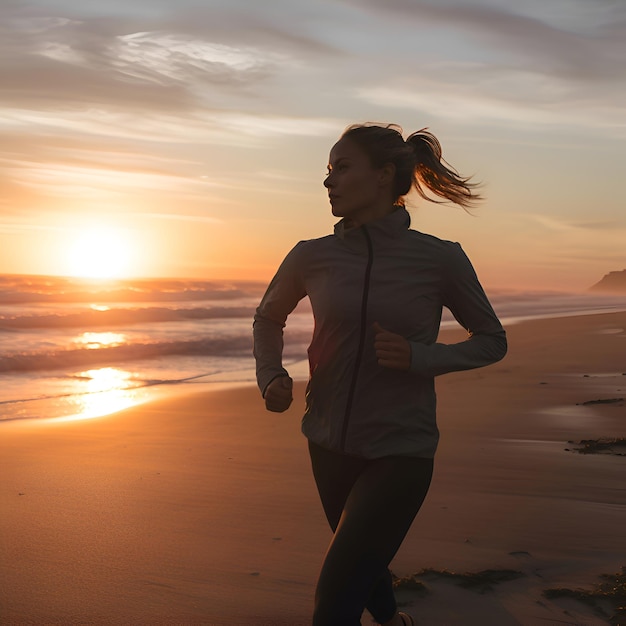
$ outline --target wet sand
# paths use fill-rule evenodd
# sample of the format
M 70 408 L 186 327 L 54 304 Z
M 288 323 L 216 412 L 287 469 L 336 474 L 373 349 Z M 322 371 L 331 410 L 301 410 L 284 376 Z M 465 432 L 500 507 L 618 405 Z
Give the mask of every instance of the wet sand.
M 0 624 L 133 624 L 288 625 L 309 624 L 316 577 L 330 536 L 314 488 L 300 426 L 304 384 L 298 383 L 293 408 L 280 415 L 265 412 L 256 387 L 246 386 L 173 396 L 102 418 L 70 422 L 47 421 L 0 423 Z M 541 593 L 551 587 L 592 588 L 600 574 L 616 572 L 625 563 L 626 457 L 609 454 L 579 454 L 568 441 L 626 436 L 626 402 L 583 404 L 589 400 L 626 398 L 626 312 L 523 322 L 508 328 L 510 351 L 505 360 L 488 368 L 447 375 L 438 379 L 440 442 L 431 492 L 391 569 L 403 577 L 427 568 L 460 572 L 512 569 L 523 575 L 480 594 L 437 576 L 425 578 L 426 596 L 402 589 L 398 597 L 419 624 L 431 626 L 495 626 L 547 624 L 607 624 L 607 620 L 576 600 L 548 600 Z M 463 332 L 447 331 L 443 341 L 459 340 Z

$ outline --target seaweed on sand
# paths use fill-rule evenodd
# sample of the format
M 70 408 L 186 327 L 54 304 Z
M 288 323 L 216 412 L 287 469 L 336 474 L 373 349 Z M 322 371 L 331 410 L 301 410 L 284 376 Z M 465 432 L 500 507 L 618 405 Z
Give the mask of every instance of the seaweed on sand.
M 418 580 L 419 573 L 403 577 L 393 576 L 393 584 L 394 588 L 406 590 L 413 592 L 416 592 L 420 595 L 426 595 L 428 592 L 428 588 L 422 581 Z
M 626 624 L 626 566 L 622 566 L 621 570 L 615 574 L 604 574 L 600 576 L 605 581 L 597 584 L 593 590 L 561 588 L 553 588 L 544 590 L 543 595 L 550 599 L 567 597 L 576 599 L 593 607 L 596 612 L 603 617 L 608 618 L 610 625 L 617 626 Z M 605 609 L 606 604 L 610 606 L 613 612 L 610 616 Z
M 516 570 L 504 569 L 495 570 L 490 569 L 474 572 L 457 573 L 446 569 L 440 570 L 430 568 L 426 568 L 412 575 L 402 578 L 394 578 L 394 587 L 403 589 L 416 590 L 426 594 L 427 589 L 421 579 L 431 580 L 436 579 L 444 579 L 449 580 L 464 588 L 469 589 L 482 593 L 492 590 L 494 585 L 505 582 L 517 579 L 525 575 L 521 572 Z
M 597 439 L 585 439 L 577 442 L 571 441 L 567 442 L 582 446 L 572 449 L 582 454 L 610 454 L 618 456 L 626 456 L 626 438 L 601 438 Z
M 611 398 L 591 400 L 585 401 L 581 403 L 576 403 L 579 405 L 585 406 L 603 404 L 616 404 L 624 401 L 624 397 L 619 398 Z

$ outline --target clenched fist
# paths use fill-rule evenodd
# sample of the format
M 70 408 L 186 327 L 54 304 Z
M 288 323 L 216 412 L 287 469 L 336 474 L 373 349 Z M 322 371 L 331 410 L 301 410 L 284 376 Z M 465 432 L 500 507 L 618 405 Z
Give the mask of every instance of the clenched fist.
M 388 331 L 382 328 L 377 321 L 373 326 L 375 333 L 375 338 L 374 345 L 379 365 L 392 369 L 407 370 L 410 368 L 411 360 L 411 350 L 409 342 L 402 336 Z
M 264 396 L 266 409 L 273 412 L 283 412 L 287 410 L 291 404 L 293 399 L 292 391 L 293 389 L 293 380 L 288 376 L 280 376 L 271 381 L 267 387 Z

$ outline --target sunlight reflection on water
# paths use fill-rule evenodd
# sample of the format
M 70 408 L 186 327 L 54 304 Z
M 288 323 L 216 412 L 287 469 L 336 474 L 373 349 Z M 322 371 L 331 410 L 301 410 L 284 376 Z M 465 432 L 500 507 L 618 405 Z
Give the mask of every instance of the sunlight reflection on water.
M 80 388 L 72 399 L 73 408 L 71 416 L 62 419 L 74 420 L 94 418 L 114 413 L 141 403 L 145 400 L 144 390 L 136 387 L 132 373 L 118 368 L 108 367 L 81 372 L 79 376 Z
M 124 344 L 126 340 L 125 335 L 121 333 L 109 332 L 84 332 L 73 342 L 89 349 L 96 349 L 104 347 L 111 347 Z

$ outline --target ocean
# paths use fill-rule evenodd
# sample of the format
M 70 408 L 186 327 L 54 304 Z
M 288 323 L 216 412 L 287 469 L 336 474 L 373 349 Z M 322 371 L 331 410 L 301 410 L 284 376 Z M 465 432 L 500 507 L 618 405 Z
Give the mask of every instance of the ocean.
M 155 279 L 100 281 L 60 277 L 0 275 L 0 420 L 55 418 L 85 418 L 102 416 L 179 389 L 204 389 L 218 384 L 254 382 L 254 361 L 252 357 L 252 318 L 267 284 L 250 281 L 215 281 L 172 279 Z M 509 290 L 489 290 L 490 300 L 505 326 L 527 319 L 626 310 L 626 296 L 554 292 L 516 292 Z M 296 379 L 307 378 L 306 350 L 314 327 L 308 302 L 303 301 L 289 318 L 285 332 L 285 365 Z M 443 328 L 456 324 L 447 313 L 442 324 Z

